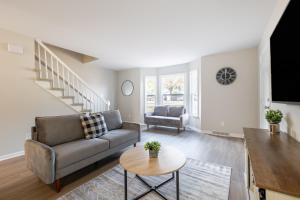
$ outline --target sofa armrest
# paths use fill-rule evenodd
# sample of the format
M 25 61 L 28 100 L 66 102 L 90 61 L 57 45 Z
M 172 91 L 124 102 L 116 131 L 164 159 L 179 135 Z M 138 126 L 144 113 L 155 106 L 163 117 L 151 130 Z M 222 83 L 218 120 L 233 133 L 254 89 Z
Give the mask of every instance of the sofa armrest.
M 144 113 L 144 118 L 148 116 L 151 116 L 155 113 L 151 112 L 146 112 L 148 113 Z
M 187 125 L 188 124 L 189 116 L 186 112 L 184 115 L 183 113 L 180 117 L 181 126 L 183 127 Z
M 38 140 L 38 136 L 36 127 L 31 127 L 31 139 L 37 141 Z
M 31 140 L 26 140 L 25 145 L 25 158 L 27 167 L 44 182 L 47 184 L 52 184 L 55 180 L 55 153 L 54 149 L 44 144 L 37 141 Z
M 130 129 L 135 130 L 138 132 L 138 140 L 141 141 L 141 125 L 137 123 L 127 122 L 123 122 L 122 124 L 122 128 L 126 129 Z
M 147 112 L 145 113 L 144 114 L 144 123 L 147 124 L 148 124 L 148 118 L 149 116 L 153 116 L 154 112 Z

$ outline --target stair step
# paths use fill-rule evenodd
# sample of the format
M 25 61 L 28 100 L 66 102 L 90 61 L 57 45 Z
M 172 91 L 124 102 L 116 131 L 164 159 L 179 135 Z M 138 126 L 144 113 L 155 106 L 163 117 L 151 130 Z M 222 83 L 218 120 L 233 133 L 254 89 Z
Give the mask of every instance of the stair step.
M 61 98 L 62 101 L 68 105 L 72 105 L 73 103 L 73 99 L 71 98 Z M 82 110 L 82 107 L 81 108 Z
M 64 89 L 62 88 L 53 88 L 52 86 L 51 90 L 60 90 L 64 91 Z
M 76 97 L 72 96 L 62 96 L 63 99 L 74 99 Z
M 89 113 L 93 111 L 89 109 L 88 109 L 84 109 L 80 112 L 85 113 Z
M 74 106 L 83 106 L 85 104 L 81 103 L 74 103 L 70 105 Z
M 34 81 L 41 87 L 44 88 L 48 89 L 51 88 L 51 82 L 49 81 L 39 80 Z
M 77 106 L 71 105 L 70 104 L 71 107 L 79 112 L 82 112 L 80 111 L 84 108 L 80 105 L 75 105 Z
M 52 82 L 52 80 L 50 79 L 42 78 L 38 78 L 37 81 L 47 81 Z

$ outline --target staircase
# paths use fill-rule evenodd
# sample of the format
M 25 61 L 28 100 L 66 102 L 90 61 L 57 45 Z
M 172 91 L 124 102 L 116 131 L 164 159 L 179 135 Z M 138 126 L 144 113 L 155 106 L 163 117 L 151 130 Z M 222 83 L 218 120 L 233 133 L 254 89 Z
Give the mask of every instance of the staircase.
M 60 59 L 44 44 L 39 40 L 35 40 L 35 61 L 37 72 L 37 79 L 35 82 L 41 87 L 67 105 L 74 110 L 80 113 L 85 113 L 98 112 L 102 111 L 109 110 L 110 102 L 99 95 L 89 87 L 87 83 L 80 78 L 78 74 L 77 74 L 71 69 Z

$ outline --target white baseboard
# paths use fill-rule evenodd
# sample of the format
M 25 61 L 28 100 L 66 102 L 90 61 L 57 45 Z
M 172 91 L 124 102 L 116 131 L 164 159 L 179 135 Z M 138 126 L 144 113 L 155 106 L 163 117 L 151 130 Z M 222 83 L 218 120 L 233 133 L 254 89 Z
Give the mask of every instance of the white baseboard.
M 248 183 L 246 182 L 248 182 L 247 178 L 247 174 L 245 172 L 244 175 L 244 182 L 245 186 L 246 196 L 247 199 L 245 200 L 250 200 L 250 195 L 248 187 Z
M 191 130 L 199 133 L 203 133 L 211 135 L 219 136 L 224 137 L 228 137 L 239 138 L 243 139 L 245 137 L 241 134 L 237 133 L 233 133 L 223 134 L 225 135 L 221 134 L 217 134 L 213 131 L 207 130 L 201 130 L 197 128 L 191 126 L 187 126 L 187 128 Z
M 24 155 L 24 151 L 20 151 L 18 152 L 17 152 L 5 155 L 1 156 L 0 157 L 0 161 L 6 160 L 9 159 L 20 156 Z
M 198 133 L 202 133 L 202 130 L 199 129 L 195 127 L 191 126 L 187 125 L 189 126 L 186 126 L 187 128 Z
M 208 131 L 208 134 L 213 135 L 227 137 L 237 138 L 244 139 L 244 135 L 243 134 L 235 133 L 224 133 L 216 131 Z

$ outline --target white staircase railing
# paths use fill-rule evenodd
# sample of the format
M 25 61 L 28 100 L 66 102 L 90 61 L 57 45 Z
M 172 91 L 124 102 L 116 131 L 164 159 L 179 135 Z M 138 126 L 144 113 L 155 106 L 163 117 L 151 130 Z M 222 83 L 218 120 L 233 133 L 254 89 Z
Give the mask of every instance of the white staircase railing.
M 82 112 L 98 112 L 106 110 L 109 110 L 110 102 L 106 100 L 101 96 L 100 96 L 88 86 L 88 84 L 84 81 L 71 69 L 59 58 L 45 45 L 39 40 L 35 40 L 35 55 L 38 67 L 38 79 L 51 81 L 52 85 L 52 89 L 63 90 L 63 98 L 73 98 L 73 105 L 82 105 Z

